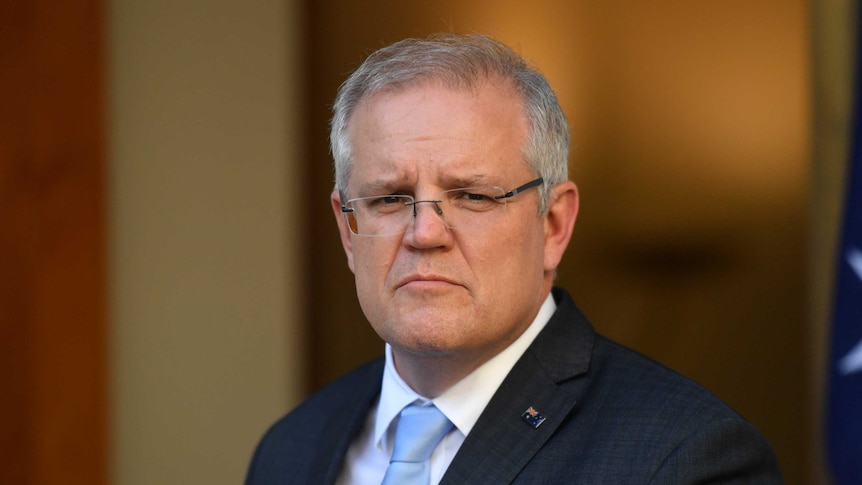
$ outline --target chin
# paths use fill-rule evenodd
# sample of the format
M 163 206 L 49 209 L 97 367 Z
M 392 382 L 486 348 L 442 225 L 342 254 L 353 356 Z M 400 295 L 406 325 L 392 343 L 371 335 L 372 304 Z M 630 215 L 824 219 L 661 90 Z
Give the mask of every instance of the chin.
M 437 358 L 449 356 L 455 354 L 456 352 L 452 347 L 425 343 L 421 343 L 407 347 L 401 347 L 404 351 L 418 357 L 427 358 Z
M 459 329 L 431 320 L 432 323 L 422 324 L 412 324 L 409 328 L 399 327 L 389 334 L 389 338 L 383 338 L 389 343 L 400 350 L 419 356 L 441 356 L 453 354 L 461 346 L 457 335 L 450 335 L 451 331 L 457 331 Z

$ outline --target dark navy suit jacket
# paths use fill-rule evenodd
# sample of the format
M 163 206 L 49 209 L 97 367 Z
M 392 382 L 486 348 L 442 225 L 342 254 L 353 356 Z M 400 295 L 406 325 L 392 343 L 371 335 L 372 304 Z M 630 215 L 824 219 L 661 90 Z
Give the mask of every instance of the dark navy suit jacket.
M 706 389 L 645 357 L 597 334 L 565 291 L 555 287 L 553 293 L 559 309 L 511 371 L 481 415 L 442 479 L 443 484 L 579 484 L 782 483 L 776 459 L 764 436 Z M 258 445 L 247 475 L 246 484 L 332 484 L 337 478 L 349 446 L 360 430 L 380 390 L 384 363 L 381 358 L 356 370 L 317 393 L 271 427 Z M 529 407 L 545 419 L 537 428 L 524 416 Z

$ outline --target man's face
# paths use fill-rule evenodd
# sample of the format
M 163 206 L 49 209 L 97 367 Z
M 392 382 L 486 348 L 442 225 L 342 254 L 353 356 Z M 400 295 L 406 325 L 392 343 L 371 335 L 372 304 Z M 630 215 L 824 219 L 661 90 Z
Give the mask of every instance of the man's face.
M 551 285 L 553 271 L 563 251 L 555 246 L 550 257 L 546 254 L 547 217 L 538 215 L 538 192 L 532 188 L 512 198 L 494 214 L 482 214 L 495 220 L 491 228 L 478 232 L 475 227 L 447 227 L 434 210 L 434 204 L 417 204 L 417 214 L 402 235 L 375 237 L 351 235 L 340 213 L 341 199 L 333 192 L 332 201 L 350 268 L 354 271 L 358 297 L 363 311 L 378 335 L 391 344 L 398 363 L 399 356 L 451 356 L 479 365 L 513 342 L 533 320 Z M 410 194 L 417 200 L 428 200 L 442 190 L 491 184 L 510 190 L 535 178 L 521 156 L 529 128 L 519 96 L 502 84 L 487 82 L 472 90 L 451 89 L 434 83 L 374 95 L 362 101 L 353 113 L 349 126 L 355 161 L 348 184 L 348 198 L 393 194 Z

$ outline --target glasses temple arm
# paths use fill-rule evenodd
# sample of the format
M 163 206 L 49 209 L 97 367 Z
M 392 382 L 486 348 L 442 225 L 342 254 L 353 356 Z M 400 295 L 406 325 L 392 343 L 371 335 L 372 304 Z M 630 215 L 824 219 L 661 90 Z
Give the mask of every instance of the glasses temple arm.
M 495 199 L 503 199 L 512 197 L 517 194 L 521 192 L 530 188 L 538 186 L 544 183 L 543 177 L 540 177 L 516 188 L 511 190 L 505 194 L 495 197 Z

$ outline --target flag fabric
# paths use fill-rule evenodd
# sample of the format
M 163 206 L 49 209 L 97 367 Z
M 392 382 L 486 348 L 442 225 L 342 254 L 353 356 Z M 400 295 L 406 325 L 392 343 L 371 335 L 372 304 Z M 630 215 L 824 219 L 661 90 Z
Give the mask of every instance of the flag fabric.
M 830 471 L 836 485 L 862 485 L 862 111 L 862 43 L 857 41 L 857 53 L 854 110 L 850 136 L 851 147 L 846 176 L 847 184 L 837 271 L 832 318 L 831 358 L 827 434 Z M 857 27 L 862 27 L 862 23 L 857 22 Z

